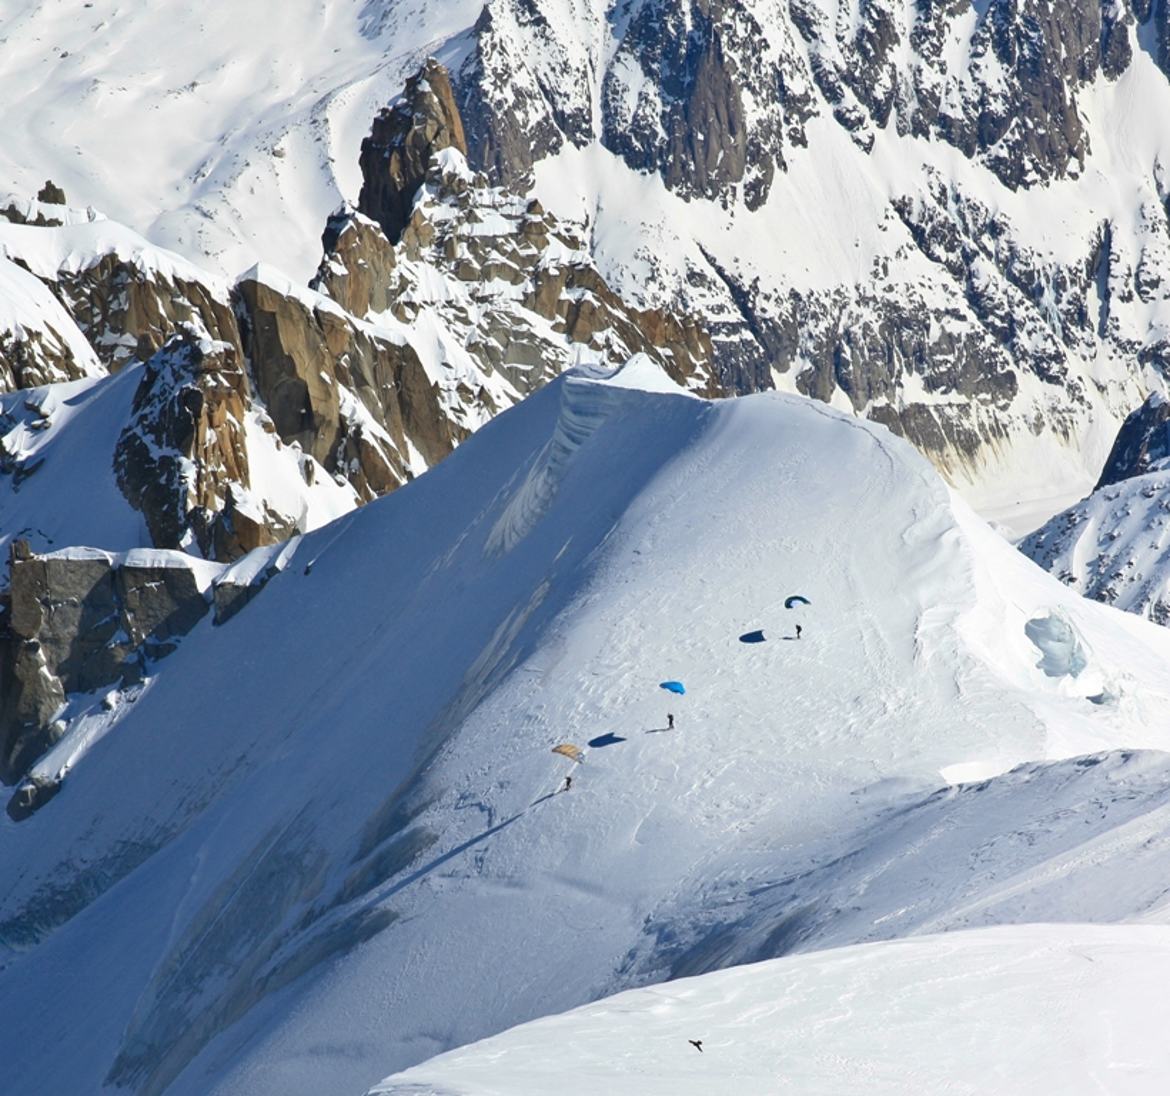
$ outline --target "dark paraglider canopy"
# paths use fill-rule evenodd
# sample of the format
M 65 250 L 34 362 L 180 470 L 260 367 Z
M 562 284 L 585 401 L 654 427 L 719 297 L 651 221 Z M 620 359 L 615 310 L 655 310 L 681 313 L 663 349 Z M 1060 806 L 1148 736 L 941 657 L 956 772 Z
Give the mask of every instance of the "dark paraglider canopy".
M 661 682 L 659 687 L 663 689 L 679 695 L 685 695 L 686 691 L 685 686 L 679 681 L 672 680 Z
M 739 636 L 739 641 L 746 644 L 762 643 L 766 641 L 763 630 L 756 630 L 747 632 Z
M 801 595 L 792 595 L 785 599 L 784 606 L 787 609 L 793 609 L 797 604 L 809 605 L 811 604 L 808 599 Z

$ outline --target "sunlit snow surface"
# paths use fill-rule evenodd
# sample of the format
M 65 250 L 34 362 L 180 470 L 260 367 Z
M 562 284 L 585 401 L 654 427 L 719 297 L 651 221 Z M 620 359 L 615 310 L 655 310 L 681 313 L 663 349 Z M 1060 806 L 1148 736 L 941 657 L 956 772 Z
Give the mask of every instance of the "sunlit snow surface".
M 386 1081 L 373 1091 L 380 1096 L 703 1096 L 723 1092 L 741 1096 L 942 1093 L 1012 1096 L 1163 1093 L 1170 1073 L 1170 1050 L 1161 1021 L 1170 969 L 1170 928 L 1073 925 L 998 928 L 821 952 L 627 992 L 563 1015 L 542 1019 L 448 1054 Z
M 0 1002 L 5 1060 L 33 1093 L 118 1090 L 186 1096 L 300 1096 L 365 1090 L 386 1075 L 473 1039 L 640 984 L 818 947 L 1007 921 L 1165 919 L 1167 758 L 1160 752 L 1170 741 L 1170 633 L 1079 598 L 1021 556 L 955 498 L 923 459 L 886 432 L 795 396 L 767 395 L 712 403 L 670 391 L 638 363 L 615 383 L 571 374 L 491 422 L 438 467 L 394 494 L 302 539 L 284 569 L 245 610 L 218 628 L 205 618 L 73 770 L 56 798 L 25 823 L 0 822 Z M 1029 621 L 1062 620 L 1081 654 L 1067 674 L 1027 636 Z M 553 794 L 569 769 L 551 746 L 594 740 L 568 794 Z M 658 683 L 683 680 L 687 696 L 669 698 Z M 784 610 L 794 592 L 812 605 Z M 739 643 L 754 628 L 767 642 Z

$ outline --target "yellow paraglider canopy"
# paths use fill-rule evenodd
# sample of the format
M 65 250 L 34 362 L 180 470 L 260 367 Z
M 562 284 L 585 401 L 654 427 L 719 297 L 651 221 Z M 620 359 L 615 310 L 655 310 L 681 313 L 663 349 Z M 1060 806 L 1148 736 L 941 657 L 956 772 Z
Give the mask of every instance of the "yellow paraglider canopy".
M 572 744 L 564 743 L 556 746 L 552 748 L 551 752 L 565 756 L 577 763 L 583 762 L 584 754 L 582 750 L 577 746 Z

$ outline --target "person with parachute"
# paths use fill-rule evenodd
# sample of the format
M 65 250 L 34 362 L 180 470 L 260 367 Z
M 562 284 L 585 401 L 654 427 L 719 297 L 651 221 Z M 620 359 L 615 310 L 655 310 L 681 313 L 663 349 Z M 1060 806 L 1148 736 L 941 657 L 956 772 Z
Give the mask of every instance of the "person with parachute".
M 685 687 L 682 682 L 675 680 L 660 682 L 659 688 L 680 696 L 685 695 L 686 691 Z M 667 716 L 667 730 L 674 730 L 674 714 L 668 711 Z
M 807 606 L 811 604 L 810 600 L 801 595 L 791 595 L 785 599 L 784 605 L 785 609 L 790 610 L 795 608 L 799 605 L 803 605 Z M 800 640 L 802 631 L 802 625 L 798 622 L 795 626 L 795 639 Z
M 551 752 L 567 757 L 575 764 L 583 763 L 584 753 L 579 746 L 568 743 L 562 743 L 552 748 Z M 566 792 L 571 789 L 572 781 L 572 774 L 566 774 L 564 785 L 557 791 Z

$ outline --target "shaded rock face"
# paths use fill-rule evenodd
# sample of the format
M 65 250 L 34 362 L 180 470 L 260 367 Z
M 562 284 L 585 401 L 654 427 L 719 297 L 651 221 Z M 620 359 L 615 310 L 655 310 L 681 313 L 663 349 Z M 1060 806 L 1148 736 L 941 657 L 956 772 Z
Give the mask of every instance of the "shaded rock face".
M 657 170 L 669 187 L 685 195 L 729 201 L 739 191 L 749 209 L 759 208 L 767 197 L 775 171 L 785 168 L 785 149 L 806 144 L 804 124 L 813 111 L 809 77 L 798 57 L 794 38 L 783 22 L 765 29 L 751 7 L 699 0 L 683 4 L 659 0 L 640 6 L 628 26 L 602 88 L 602 142 L 635 168 Z M 759 113 L 749 113 L 744 99 L 754 94 Z M 759 48 L 769 35 L 775 36 L 775 52 Z
M 86 375 L 60 334 L 50 324 L 39 330 L 23 328 L 19 333 L 0 331 L 0 391 L 10 391 L 77 379 Z
M 212 341 L 192 326 L 179 331 L 148 364 L 134 399 L 132 419 L 120 437 L 113 461 L 120 489 L 131 504 L 142 512 L 155 547 L 185 550 L 195 546 L 206 559 L 234 559 L 253 548 L 285 538 L 295 528 L 291 520 L 270 512 L 258 516 L 243 504 L 250 480 L 244 421 L 252 392 L 238 354 L 231 344 Z
M 34 556 L 18 541 L 12 553 L 4 630 L 0 642 L 0 778 L 9 783 L 23 775 L 32 763 L 66 731 L 59 718 L 68 694 L 141 681 L 149 661 L 162 657 L 208 612 L 208 601 L 181 555 L 166 561 L 118 563 L 112 555 L 91 550 L 65 557 Z
M 49 288 L 20 265 L 0 255 L 0 331 L 0 393 L 78 379 L 101 373 L 101 366 L 71 317 L 61 306 Z
M 428 60 L 421 71 L 409 79 L 401 99 L 375 119 L 370 136 L 363 140 L 360 159 L 363 181 L 358 207 L 363 214 L 378 222 L 389 240 L 397 242 L 409 219 L 414 198 L 425 179 L 432 157 L 443 149 L 452 148 L 466 155 L 467 147 L 461 119 L 446 70 L 436 61 Z
M 214 339 L 231 344 L 240 351 L 230 300 L 219 298 L 215 291 L 200 282 L 168 277 L 107 253 L 91 266 L 78 272 L 61 271 L 50 286 L 111 373 L 115 372 L 131 361 L 146 361 L 185 323 L 196 323 Z
M 431 133 L 459 134 L 463 130 L 446 94 L 450 83 L 438 62 L 431 61 L 409 87 L 404 102 L 380 117 L 375 129 L 380 147 L 429 147 L 431 154 L 421 181 L 412 172 L 405 192 L 389 194 L 383 159 L 372 159 L 363 148 L 364 197 L 380 189 L 386 208 L 411 210 L 394 239 L 369 219 L 379 211 L 368 204 L 355 214 L 342 210 L 330 220 L 324 238 L 326 256 L 312 284 L 354 314 L 385 324 L 392 319 L 416 329 L 432 316 L 453 339 L 435 350 L 449 361 L 452 382 L 439 397 L 449 416 L 464 432 L 563 371 L 585 352 L 594 360 L 624 361 L 634 353 L 647 353 L 679 382 L 713 393 L 720 390 L 711 379 L 712 342 L 697 323 L 661 310 L 631 308 L 611 289 L 592 263 L 582 226 L 559 220 L 517 187 L 491 185 L 484 174 L 470 171 L 458 142 L 432 142 Z M 391 124 L 422 126 L 422 134 L 389 136 Z M 453 341 L 465 366 L 463 378 L 450 352 Z
M 1170 467 L 1170 403 L 1159 394 L 1151 397 L 1125 420 L 1118 434 L 1095 488 L 1097 489 L 1154 471 Z
M 363 325 L 323 297 L 316 307 L 252 278 L 238 284 L 242 336 L 258 391 L 282 441 L 299 445 L 330 473 L 351 483 L 364 502 L 386 493 L 445 456 L 463 435 L 453 428 L 415 350 L 404 339 L 398 342 Z M 422 456 L 423 466 L 412 460 L 412 450 Z M 375 297 L 383 290 L 370 287 Z
M 457 77 L 457 99 L 466 119 L 471 162 L 509 184 L 523 178 L 537 158 L 557 152 L 567 140 L 581 147 L 598 138 L 637 170 L 653 170 L 681 194 L 731 201 L 737 194 L 753 209 L 765 201 L 774 175 L 807 141 L 806 122 L 815 115 L 830 115 L 866 152 L 891 118 L 900 133 L 939 137 L 991 168 L 1010 188 L 1029 186 L 1080 172 L 1088 151 L 1078 95 L 1100 73 L 1114 80 L 1130 66 L 1134 28 L 1152 42 L 1156 62 L 1170 76 L 1170 18 L 1164 0 L 992 0 L 973 9 L 970 0 L 862 0 L 838 7 L 819 0 L 747 0 L 650 0 L 617 8 L 608 23 L 617 49 L 591 52 L 535 0 L 489 0 L 473 32 L 473 48 Z M 604 64 L 597 127 L 591 97 L 592 71 Z M 952 42 L 961 43 L 956 66 Z
M 507 187 L 524 187 L 536 160 L 561 150 L 567 138 L 582 146 L 590 139 L 591 121 L 586 74 L 568 58 L 554 26 L 535 3 L 488 0 L 473 31 L 473 47 L 458 74 L 455 89 L 458 107 L 464 120 L 470 162 Z M 525 57 L 517 52 L 515 29 L 521 25 L 538 49 Z M 544 56 L 550 65 L 532 70 L 528 61 Z

